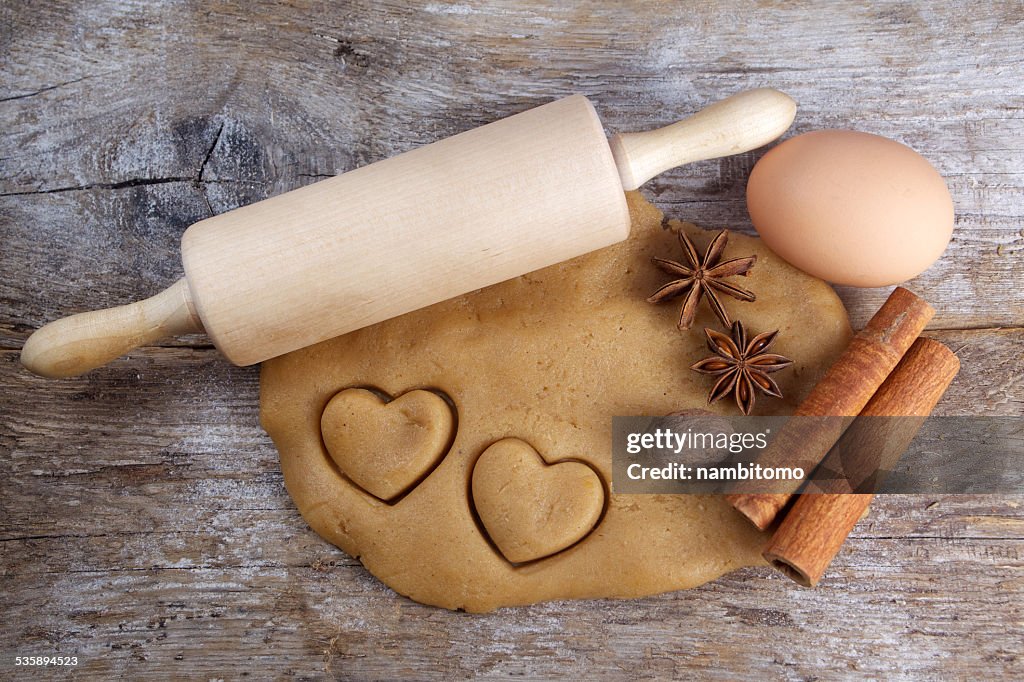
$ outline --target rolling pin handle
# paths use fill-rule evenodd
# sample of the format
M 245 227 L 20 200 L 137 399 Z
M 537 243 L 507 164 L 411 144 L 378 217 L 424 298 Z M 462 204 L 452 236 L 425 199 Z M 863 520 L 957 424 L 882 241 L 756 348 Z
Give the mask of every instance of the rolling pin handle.
M 165 290 L 145 300 L 113 308 L 77 314 L 49 323 L 32 334 L 26 342 L 21 353 L 21 363 L 33 373 L 50 378 L 60 378 L 78 375 L 103 365 L 138 347 L 169 336 L 203 331 L 203 326 L 195 310 L 187 282 L 184 277 Z
M 741 92 L 711 105 L 686 119 L 652 131 L 614 135 L 609 142 L 625 190 L 634 190 L 653 177 L 669 169 L 692 162 L 732 155 L 755 149 L 779 137 L 788 129 L 795 117 L 796 102 L 782 92 L 767 87 Z

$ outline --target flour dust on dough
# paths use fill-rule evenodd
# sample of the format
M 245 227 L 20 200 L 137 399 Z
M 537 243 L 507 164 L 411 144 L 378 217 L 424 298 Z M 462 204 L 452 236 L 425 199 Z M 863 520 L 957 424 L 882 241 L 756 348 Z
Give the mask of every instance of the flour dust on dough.
M 618 495 L 610 493 L 612 415 L 658 415 L 705 406 L 708 382 L 688 367 L 707 354 L 702 328 L 720 325 L 703 303 L 691 331 L 677 330 L 678 306 L 644 301 L 667 277 L 651 264 L 652 255 L 677 260 L 681 255 L 674 230 L 685 229 L 702 250 L 715 233 L 677 222 L 663 226 L 661 213 L 635 192 L 628 195 L 633 232 L 626 242 L 264 362 L 261 377 L 261 421 L 279 449 L 286 486 L 305 519 L 320 535 L 355 557 L 393 590 L 426 604 L 477 612 L 553 599 L 628 598 L 693 587 L 740 567 L 763 564 L 759 553 L 765 538 L 719 497 L 686 495 Z M 757 254 L 757 264 L 742 284 L 757 295 L 756 303 L 723 300 L 731 319 L 741 319 L 751 333 L 780 329 L 774 351 L 793 359 L 795 365 L 775 376 L 786 398 L 757 400 L 756 414 L 788 414 L 845 347 L 852 335 L 845 310 L 830 286 L 787 265 L 753 237 L 732 235 L 724 258 Z M 734 403 L 724 400 L 710 408 L 725 415 L 737 412 Z

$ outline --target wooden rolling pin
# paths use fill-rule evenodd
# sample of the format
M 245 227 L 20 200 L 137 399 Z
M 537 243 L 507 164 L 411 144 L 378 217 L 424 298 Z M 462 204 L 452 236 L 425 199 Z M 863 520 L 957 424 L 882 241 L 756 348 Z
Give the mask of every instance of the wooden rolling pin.
M 634 189 L 661 172 L 686 163 L 749 151 L 779 137 L 794 120 L 796 105 L 788 96 L 771 88 L 743 92 L 712 105 L 689 118 L 654 131 L 616 135 L 608 141 L 592 104 L 582 94 L 568 97 L 406 153 L 191 225 L 181 240 L 185 277 L 152 298 L 116 308 L 78 314 L 48 324 L 29 337 L 20 355 L 23 365 L 46 377 L 74 376 L 102 365 L 139 346 L 169 336 L 205 330 L 218 349 L 235 364 L 248 365 L 619 242 L 628 236 L 630 220 L 623 190 Z

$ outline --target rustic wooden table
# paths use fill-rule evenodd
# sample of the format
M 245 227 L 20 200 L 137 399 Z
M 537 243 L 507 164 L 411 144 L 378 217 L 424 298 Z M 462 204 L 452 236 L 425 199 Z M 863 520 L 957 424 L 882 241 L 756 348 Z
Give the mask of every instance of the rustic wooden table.
M 153 294 L 181 275 L 178 238 L 191 222 L 412 148 L 575 91 L 592 96 L 610 130 L 637 130 L 664 123 L 742 88 L 773 85 L 801 104 L 794 131 L 846 126 L 890 136 L 923 152 L 947 178 L 958 210 L 954 240 L 941 262 L 911 284 L 940 310 L 927 333 L 958 351 L 964 369 L 940 408 L 945 414 L 1024 414 L 1024 94 L 1024 6 L 1020 3 L 842 3 L 641 2 L 631 6 L 521 2 L 444 4 L 277 2 L 5 2 L 0 8 L 0 303 L 0 678 L 39 673 L 14 666 L 15 655 L 76 655 L 78 668 L 46 673 L 100 677 L 363 678 L 497 676 L 779 678 L 1018 678 L 1024 677 L 1024 498 L 995 496 L 892 496 L 878 500 L 819 589 L 807 591 L 765 569 L 740 571 L 699 589 L 640 600 L 549 603 L 480 616 L 437 610 L 400 598 L 307 528 L 283 489 L 275 449 L 257 424 L 258 370 L 233 368 L 200 336 L 145 349 L 82 378 L 51 382 L 31 376 L 18 364 L 18 350 L 31 330 L 56 317 Z M 644 189 L 671 216 L 749 231 L 742 190 L 756 153 L 671 171 Z M 887 293 L 842 291 L 857 327 Z

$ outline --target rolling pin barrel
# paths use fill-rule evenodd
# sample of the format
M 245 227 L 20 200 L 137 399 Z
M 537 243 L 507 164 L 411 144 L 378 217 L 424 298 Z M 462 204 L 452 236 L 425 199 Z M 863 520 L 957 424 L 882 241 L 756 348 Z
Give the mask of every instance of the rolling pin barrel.
M 778 91 L 763 88 L 734 95 L 685 120 L 655 131 L 616 135 L 609 144 L 593 105 L 578 94 L 306 187 L 196 223 L 182 237 L 185 278 L 160 295 L 132 305 L 77 315 L 46 325 L 26 341 L 21 360 L 30 370 L 45 376 L 68 376 L 85 372 L 160 336 L 204 329 L 216 345 L 234 364 L 248 365 L 616 243 L 628 237 L 630 221 L 623 189 L 633 189 L 661 171 L 688 162 L 755 149 L 782 134 L 794 119 L 796 103 Z
M 618 172 L 596 112 L 586 97 L 572 96 L 271 199 L 196 223 L 187 230 L 182 241 L 183 265 L 199 315 L 216 346 L 235 364 L 250 364 L 550 265 L 627 238 L 630 222 Z

